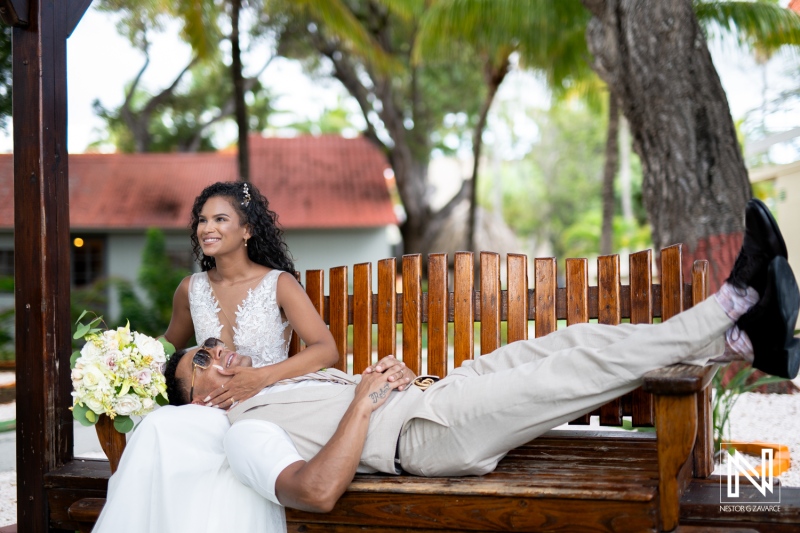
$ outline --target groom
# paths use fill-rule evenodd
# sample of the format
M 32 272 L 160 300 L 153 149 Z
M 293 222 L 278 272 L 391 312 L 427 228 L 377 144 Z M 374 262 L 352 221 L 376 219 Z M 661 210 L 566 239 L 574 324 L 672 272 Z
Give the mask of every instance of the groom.
M 764 204 L 753 199 L 747 206 L 744 244 L 729 278 L 713 297 L 661 324 L 605 326 L 596 324 L 577 325 L 534 340 L 515 342 L 461 366 L 426 390 L 416 385 L 415 377 L 402 363 L 388 357 L 355 378 L 334 370 L 315 373 L 297 382 L 276 384 L 228 411 L 232 425 L 224 440 L 230 466 L 240 481 L 273 502 L 297 509 L 324 512 L 331 510 L 356 472 L 408 473 L 425 476 L 480 475 L 491 471 L 508 451 L 641 385 L 644 373 L 676 363 L 704 364 L 710 361 L 750 360 L 756 368 L 784 377 L 796 377 L 800 363 L 800 340 L 793 337 L 800 299 L 796 281 L 787 262 L 785 243 L 774 220 Z M 175 404 L 187 403 L 191 384 L 194 398 L 203 398 L 231 378 L 205 368 L 210 361 L 193 362 L 195 350 L 173 357 L 167 370 L 170 400 Z M 232 352 L 219 345 L 206 354 L 216 362 L 227 361 Z M 249 365 L 249 359 L 236 355 L 235 365 Z

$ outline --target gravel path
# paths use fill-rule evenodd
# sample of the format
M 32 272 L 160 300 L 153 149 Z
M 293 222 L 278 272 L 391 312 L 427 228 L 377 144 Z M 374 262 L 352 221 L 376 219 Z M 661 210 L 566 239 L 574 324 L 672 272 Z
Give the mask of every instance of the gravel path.
M 0 472 L 0 527 L 16 523 L 16 504 L 17 500 L 16 471 Z
M 789 395 L 746 393 L 741 395 L 734 408 L 731 417 L 731 439 L 742 441 L 762 441 L 789 445 L 793 465 L 791 469 L 780 477 L 783 486 L 800 487 L 800 418 L 800 394 Z M 16 522 L 16 471 L 0 472 L 0 527 Z M 0 421 L 14 418 L 15 404 L 0 406 Z
M 787 445 L 790 451 L 791 469 L 779 477 L 783 486 L 800 487 L 800 394 L 771 394 L 743 393 L 734 406 L 731 416 L 731 440 L 746 442 L 757 441 Z

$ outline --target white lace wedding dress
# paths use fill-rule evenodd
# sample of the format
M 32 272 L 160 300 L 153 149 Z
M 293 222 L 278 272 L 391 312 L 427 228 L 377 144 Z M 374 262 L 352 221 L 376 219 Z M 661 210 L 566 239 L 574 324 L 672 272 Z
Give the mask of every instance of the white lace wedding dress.
M 146 416 L 129 439 L 118 470 L 109 480 L 107 503 L 93 531 L 103 533 L 258 532 L 262 533 L 283 532 L 286 528 L 283 508 L 270 502 L 239 482 L 230 470 L 223 448 L 223 438 L 230 425 L 224 411 L 195 405 L 178 407 L 165 406 Z M 281 271 L 273 270 L 252 290 L 238 308 L 233 337 L 237 352 L 253 357 L 253 364 L 258 367 L 284 360 L 288 354 L 289 322 L 283 322 L 276 300 L 277 281 Z M 219 308 L 211 290 L 206 272 L 192 275 L 189 291 L 189 301 L 197 341 L 201 342 L 210 337 L 219 337 L 222 327 L 218 316 Z

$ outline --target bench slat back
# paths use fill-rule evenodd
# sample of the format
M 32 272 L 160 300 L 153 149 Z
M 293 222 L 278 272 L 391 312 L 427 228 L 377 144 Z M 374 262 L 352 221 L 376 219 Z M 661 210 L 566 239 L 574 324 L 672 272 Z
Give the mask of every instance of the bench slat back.
M 501 307 L 502 303 L 500 273 L 500 255 L 492 252 L 480 252 L 480 259 L 480 344 L 480 354 L 484 355 L 493 351 L 501 346 Z
M 397 264 L 394 258 L 378 261 L 377 295 L 372 292 L 372 264 L 365 263 L 353 265 L 353 294 L 348 294 L 347 267 L 330 268 L 329 296 L 323 295 L 324 271 L 312 270 L 306 272 L 306 290 L 314 306 L 329 326 L 342 357 L 336 368 L 347 369 L 347 353 L 352 353 L 352 371 L 357 374 L 383 356 L 397 353 L 397 324 L 402 324 L 402 358 L 412 371 L 443 376 L 447 374 L 448 354 L 452 353 L 455 367 L 475 356 L 475 322 L 480 323 L 479 354 L 488 354 L 502 345 L 502 323 L 506 322 L 506 342 L 528 339 L 530 319 L 534 321 L 534 335 L 539 337 L 557 330 L 559 320 L 565 320 L 568 326 L 593 320 L 603 324 L 616 325 L 625 322 L 651 324 L 656 317 L 664 321 L 707 297 L 707 261 L 696 261 L 692 270 L 690 284 L 684 284 L 681 244 L 661 250 L 661 284 L 653 284 L 651 249 L 629 255 L 629 285 L 620 284 L 620 258 L 617 254 L 597 258 L 597 286 L 590 286 L 588 259 L 566 259 L 566 287 L 557 287 L 557 264 L 555 258 L 534 258 L 534 289 L 528 287 L 528 258 L 520 253 L 506 256 L 506 290 L 501 287 L 501 256 L 492 252 L 480 252 L 478 290 L 476 286 L 473 252 L 457 252 L 454 257 L 451 293 L 447 254 L 431 254 L 428 258 L 427 292 L 423 291 L 422 256 L 406 255 L 402 260 L 402 289 L 398 292 L 396 278 Z M 639 389 L 572 422 L 576 424 L 589 424 L 590 416 L 598 415 L 602 425 L 622 425 L 622 416 L 631 416 L 634 426 L 652 426 L 654 421 L 652 397 Z M 348 325 L 352 325 L 352 351 L 348 352 Z M 423 347 L 427 340 L 427 367 L 423 366 Z M 449 323 L 452 327 L 452 350 L 448 349 Z M 296 353 L 299 343 L 293 339 L 291 353 Z M 373 340 L 373 324 L 377 324 L 377 341 Z
M 428 331 L 428 374 L 444 376 L 447 372 L 448 346 L 448 330 L 450 299 L 449 284 L 449 271 L 447 254 L 438 253 L 429 255 L 428 276 L 428 291 L 427 295 L 428 309 L 427 317 Z
M 454 326 L 454 366 L 458 367 L 465 361 L 473 358 L 474 350 L 474 283 L 473 252 L 456 252 L 454 266 L 453 320 Z

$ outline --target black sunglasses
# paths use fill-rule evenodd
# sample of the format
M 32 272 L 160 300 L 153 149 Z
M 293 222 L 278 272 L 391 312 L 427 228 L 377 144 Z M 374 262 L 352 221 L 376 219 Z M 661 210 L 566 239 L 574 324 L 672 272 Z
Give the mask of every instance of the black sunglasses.
M 192 377 L 189 400 L 190 404 L 193 400 L 193 393 L 196 368 L 206 369 L 210 366 L 211 360 L 211 354 L 207 351 L 220 345 L 224 346 L 224 343 L 219 339 L 211 337 L 205 340 L 201 348 L 196 351 L 192 360 Z

